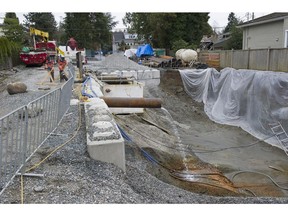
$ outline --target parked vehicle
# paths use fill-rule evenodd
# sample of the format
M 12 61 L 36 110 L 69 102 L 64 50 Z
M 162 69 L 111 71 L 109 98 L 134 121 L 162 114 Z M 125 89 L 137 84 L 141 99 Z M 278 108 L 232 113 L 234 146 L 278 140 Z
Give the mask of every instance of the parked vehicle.
M 37 65 L 41 66 L 45 61 L 48 56 L 56 62 L 57 58 L 57 49 L 56 41 L 48 41 L 49 36 L 48 32 L 44 32 L 31 27 L 30 28 L 30 35 L 32 35 L 33 36 L 34 46 L 33 48 L 25 47 L 23 47 L 20 53 L 20 60 L 26 65 Z M 43 37 L 41 42 L 36 42 L 35 40 L 35 35 Z

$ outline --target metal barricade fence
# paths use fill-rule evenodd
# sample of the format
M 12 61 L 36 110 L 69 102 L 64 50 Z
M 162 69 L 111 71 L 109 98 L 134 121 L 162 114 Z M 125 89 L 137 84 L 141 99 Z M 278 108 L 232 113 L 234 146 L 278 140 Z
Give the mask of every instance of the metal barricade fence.
M 68 64 L 69 78 L 62 87 L 54 90 L 29 103 L 25 106 L 23 106 L 12 112 L 0 118 L 0 196 L 18 173 L 24 174 L 25 170 L 25 164 L 56 128 L 70 107 L 70 101 L 72 94 L 72 90 L 74 82 L 75 70 L 73 66 Z
M 5 189 L 5 187 L 13 178 L 17 172 L 21 169 L 24 159 L 23 154 L 27 137 L 27 107 L 23 106 L 5 116 L 0 119 L 0 187 L 1 191 Z
M 59 104 L 58 121 L 60 122 L 64 115 L 66 113 L 70 106 L 70 99 L 72 95 L 72 91 L 74 82 L 74 76 L 71 76 L 61 88 L 61 95 L 60 100 L 61 100 Z

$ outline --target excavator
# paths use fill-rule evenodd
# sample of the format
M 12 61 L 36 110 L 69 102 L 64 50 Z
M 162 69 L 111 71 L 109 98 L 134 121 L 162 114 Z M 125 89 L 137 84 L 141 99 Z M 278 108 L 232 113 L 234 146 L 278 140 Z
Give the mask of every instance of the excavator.
M 37 65 L 42 66 L 45 61 L 47 57 L 53 58 L 56 64 L 57 58 L 57 52 L 59 52 L 56 43 L 56 41 L 49 41 L 49 33 L 30 27 L 30 35 L 34 37 L 33 38 L 34 47 L 32 48 L 27 47 L 23 47 L 20 53 L 20 58 L 23 63 L 27 66 L 32 65 Z M 36 43 L 35 36 L 41 36 L 43 41 L 37 42 Z

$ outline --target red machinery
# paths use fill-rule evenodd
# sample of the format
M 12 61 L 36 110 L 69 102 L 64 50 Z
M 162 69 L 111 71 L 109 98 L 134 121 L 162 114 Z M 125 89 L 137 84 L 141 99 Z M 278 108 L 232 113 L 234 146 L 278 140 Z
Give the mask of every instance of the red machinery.
M 48 56 L 55 60 L 56 62 L 57 50 L 56 41 L 47 41 L 49 36 L 50 35 L 46 32 L 41 31 L 33 28 L 30 28 L 30 34 L 33 35 L 34 43 L 34 49 L 30 49 L 26 47 L 24 47 L 20 53 L 20 57 L 21 61 L 27 65 L 42 65 L 45 61 Z M 36 42 L 35 44 L 35 35 L 38 35 L 43 37 L 43 41 L 41 42 Z

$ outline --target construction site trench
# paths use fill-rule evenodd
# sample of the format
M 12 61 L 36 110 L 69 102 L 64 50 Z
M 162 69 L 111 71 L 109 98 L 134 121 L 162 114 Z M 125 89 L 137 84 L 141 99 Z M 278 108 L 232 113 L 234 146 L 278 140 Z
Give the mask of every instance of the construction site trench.
M 179 143 L 171 149 L 168 139 L 152 144 L 153 148 L 148 148 L 155 157 L 169 167 L 170 173 L 166 175 L 157 175 L 164 177 L 180 187 L 196 192 L 214 195 L 227 196 L 246 196 L 287 197 L 287 181 L 288 158 L 282 149 L 270 145 L 256 138 L 244 131 L 239 127 L 218 124 L 210 120 L 204 111 L 204 105 L 193 100 L 185 93 L 181 77 L 177 70 L 164 70 L 161 74 L 161 78 L 160 85 L 156 88 L 147 88 L 147 96 L 161 97 L 163 100 L 163 106 L 172 115 L 173 123 L 164 111 L 146 110 L 145 117 L 172 132 L 174 123 L 177 127 L 179 138 L 175 143 Z M 142 127 L 136 120 L 132 126 L 146 131 L 148 127 L 143 126 L 147 123 L 142 121 Z M 151 132 L 156 129 L 151 129 L 147 134 L 154 138 L 158 136 L 156 132 Z M 164 148 L 165 144 L 168 145 L 169 150 Z M 171 170 L 177 170 L 177 172 L 171 172 Z M 160 142 L 163 146 L 159 148 Z M 141 142 L 139 138 L 136 142 Z M 179 181 L 174 181 L 176 177 Z
M 225 202 L 242 203 L 232 197 L 246 197 L 283 198 L 288 197 L 288 158 L 284 151 L 257 139 L 240 128 L 216 123 L 210 120 L 204 111 L 203 103 L 196 102 L 186 93 L 178 70 L 160 69 L 160 84 L 145 82 L 144 93 L 144 98 L 160 98 L 162 102 L 162 108 L 146 108 L 143 114 L 114 115 L 114 119 L 126 136 L 125 143 L 126 159 L 130 168 L 131 162 L 136 164 L 146 163 L 140 170 L 146 172 L 163 182 L 196 194 L 220 197 L 231 197 L 231 201 Z M 38 68 L 22 68 L 17 73 L 8 76 L 2 83 L 1 94 L 1 117 L 29 100 L 33 100 L 50 90 L 39 90 L 37 83 L 45 77 L 45 70 Z M 108 57 L 100 62 L 89 62 L 86 66 L 90 73 L 98 73 L 105 68 L 105 72 L 112 72 L 118 65 L 112 65 L 122 60 L 118 55 L 119 61 L 112 58 L 109 70 Z M 27 93 L 11 96 L 5 91 L 4 84 L 13 81 L 22 81 L 26 83 L 29 89 Z M 20 183 L 14 182 L 4 194 L 4 203 L 18 203 L 18 193 L 17 188 Z M 41 194 L 43 198 L 42 202 L 52 203 L 53 198 L 47 202 L 48 192 L 46 187 L 42 186 L 42 190 L 31 196 L 30 203 L 37 203 L 37 194 Z M 81 93 L 81 84 L 76 83 L 72 96 L 78 100 Z M 45 144 L 39 153 L 35 154 L 33 161 L 37 161 L 37 157 L 42 158 L 48 148 Z M 61 203 L 73 203 L 72 198 L 67 201 L 57 200 Z M 60 161 L 53 163 L 52 158 L 49 162 L 53 166 Z M 48 85 L 51 90 L 58 85 Z M 134 202 L 139 203 L 140 199 L 135 198 Z M 57 181 L 57 187 L 61 187 L 61 183 Z M 46 164 L 44 168 L 49 169 L 50 165 Z M 252 203 L 253 199 L 245 202 Z M 57 175 L 63 170 L 61 167 Z M 106 199 L 103 203 L 110 203 Z M 78 115 L 76 110 L 73 115 Z M 94 203 L 90 200 L 86 203 Z M 130 177 L 129 168 L 127 172 Z M 269 202 L 280 202 L 273 200 Z

